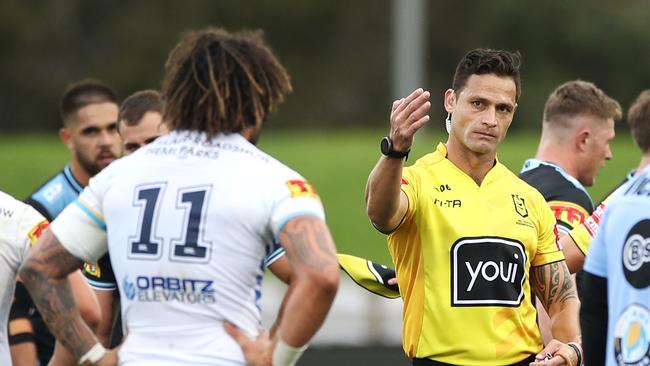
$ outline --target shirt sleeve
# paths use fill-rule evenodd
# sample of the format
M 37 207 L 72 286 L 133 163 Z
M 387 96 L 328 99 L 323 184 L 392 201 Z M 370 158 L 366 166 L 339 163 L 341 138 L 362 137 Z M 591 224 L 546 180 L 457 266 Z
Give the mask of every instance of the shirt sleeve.
M 611 210 L 606 210 L 602 218 L 602 221 L 592 241 L 588 251 L 583 268 L 585 271 L 600 277 L 607 277 L 607 249 L 605 241 L 607 234 L 607 227 L 608 213 Z
M 536 207 L 539 207 L 540 215 L 538 241 L 537 252 L 536 250 L 535 256 L 531 262 L 532 266 L 539 266 L 563 260 L 565 259 L 559 243 L 559 236 L 555 216 L 550 208 L 541 197 L 541 202 L 537 202 Z
M 102 212 L 101 197 L 101 183 L 97 180 L 99 176 L 91 179 L 89 184 L 75 201 L 68 205 L 52 223 L 51 228 L 54 234 L 62 245 L 74 256 L 86 262 L 94 262 L 107 252 L 107 243 L 106 226 Z
M 45 228 L 47 228 L 49 224 L 47 220 L 38 212 L 33 208 L 25 204 L 25 209 L 18 223 L 18 238 L 17 242 L 21 248 L 21 257 L 24 259 L 31 245 L 35 244 Z
M 279 242 L 278 237 L 279 233 L 286 223 L 297 216 L 306 215 L 315 216 L 325 220 L 325 215 L 322 203 L 314 187 L 308 182 L 302 178 L 287 179 L 281 188 L 278 189 L 277 195 L 278 199 L 273 206 L 271 214 L 271 228 L 275 241 Z
M 405 216 L 400 224 L 396 229 L 401 226 L 402 222 L 410 220 L 415 214 L 417 209 L 419 180 L 417 179 L 418 177 L 414 173 L 412 168 L 407 167 L 403 169 L 401 181 L 401 191 L 404 192 L 407 197 L 408 201 L 408 205 L 407 212 Z

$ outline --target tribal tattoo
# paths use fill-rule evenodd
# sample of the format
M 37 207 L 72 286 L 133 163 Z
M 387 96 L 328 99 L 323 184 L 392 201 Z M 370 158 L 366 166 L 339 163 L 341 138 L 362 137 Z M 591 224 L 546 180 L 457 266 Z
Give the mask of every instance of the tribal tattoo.
M 536 267 L 532 267 L 530 271 L 531 283 L 533 290 L 537 296 L 543 303 L 546 310 L 549 311 L 550 307 L 555 304 L 563 304 L 571 299 L 578 300 L 575 284 L 567 267 L 565 261 L 560 261 Z

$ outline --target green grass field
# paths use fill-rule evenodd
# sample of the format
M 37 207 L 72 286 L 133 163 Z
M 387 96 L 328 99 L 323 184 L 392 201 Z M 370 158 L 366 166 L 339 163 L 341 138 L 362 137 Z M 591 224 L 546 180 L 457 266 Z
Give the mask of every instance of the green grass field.
M 342 131 L 304 132 L 271 132 L 263 134 L 259 144 L 261 148 L 298 171 L 311 181 L 317 188 L 326 208 L 328 221 L 339 251 L 370 258 L 379 261 L 389 263 L 390 257 L 387 250 L 385 237 L 373 229 L 366 216 L 363 195 L 367 177 L 379 156 L 379 141 L 385 130 L 346 130 Z M 55 136 L 35 135 L 0 136 L 0 189 L 22 199 L 61 168 L 69 158 L 69 152 Z M 627 172 L 638 164 L 639 153 L 628 134 L 619 134 L 612 145 L 614 157 L 601 172 L 595 186 L 589 190 L 596 202 L 623 178 Z M 514 171 L 518 171 L 525 159 L 534 155 L 538 141 L 538 135 L 517 134 L 508 136 L 500 148 L 499 159 Z M 418 157 L 432 150 L 442 136 L 435 136 L 424 131 L 417 138 L 408 163 L 413 163 Z

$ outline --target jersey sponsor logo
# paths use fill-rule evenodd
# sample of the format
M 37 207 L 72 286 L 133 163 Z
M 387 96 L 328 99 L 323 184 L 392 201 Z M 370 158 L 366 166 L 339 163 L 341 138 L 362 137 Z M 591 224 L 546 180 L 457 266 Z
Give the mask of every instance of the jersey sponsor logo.
M 0 207 L 0 215 L 1 215 L 7 218 L 12 218 L 14 214 L 14 212 L 13 210 L 2 207 Z
M 455 242 L 451 249 L 451 261 L 452 277 L 451 282 L 452 306 L 503 306 L 514 307 L 519 306 L 524 296 L 523 286 L 525 279 L 525 269 L 527 258 L 523 244 L 516 240 L 499 237 L 470 237 L 462 238 Z
M 523 198 L 516 194 L 511 194 L 515 210 L 521 217 L 526 218 L 528 215 L 528 213 L 524 198 Z
M 101 270 L 97 263 L 91 263 L 85 262 L 83 268 L 85 273 L 92 276 L 97 278 L 101 278 Z
M 438 206 L 444 208 L 458 208 L 462 207 L 462 201 L 457 199 L 441 199 L 443 200 L 434 197 L 433 203 Z
M 215 293 L 212 280 L 202 279 L 182 278 L 170 276 L 166 277 L 160 276 L 148 276 L 138 275 L 133 281 L 127 276 L 124 277 L 123 284 L 124 291 L 127 299 L 134 301 L 147 302 L 175 302 L 193 304 L 211 304 L 216 302 Z
M 572 228 L 576 227 L 583 222 L 588 215 L 587 211 L 579 205 L 574 204 L 570 202 L 556 201 L 552 201 L 548 203 L 554 213 L 556 220 L 568 224 Z
M 301 180 L 290 180 L 285 183 L 289 189 L 291 193 L 292 198 L 303 196 L 315 198 L 318 198 L 317 192 L 313 186 L 308 182 Z
M 650 220 L 642 220 L 633 226 L 626 238 L 622 251 L 622 258 L 623 270 L 626 280 L 634 287 L 638 289 L 643 289 L 650 286 Z
M 650 313 L 646 307 L 640 304 L 630 304 L 621 314 L 617 319 L 614 334 L 614 356 L 618 365 L 650 365 Z
M 43 220 L 34 226 L 28 233 L 28 238 L 31 244 L 31 245 L 35 244 L 42 234 L 43 231 L 48 227 L 49 227 L 49 223 L 47 220 Z

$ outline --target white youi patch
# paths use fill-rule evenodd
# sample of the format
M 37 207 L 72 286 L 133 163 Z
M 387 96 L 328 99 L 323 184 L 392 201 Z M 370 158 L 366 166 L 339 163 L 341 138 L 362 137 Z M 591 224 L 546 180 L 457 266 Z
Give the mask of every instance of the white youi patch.
M 458 239 L 451 249 L 451 280 L 452 306 L 519 306 L 524 296 L 523 286 L 526 276 L 525 271 L 527 259 L 523 244 L 513 239 L 498 237 L 471 237 Z

